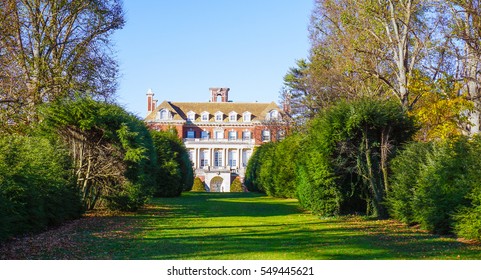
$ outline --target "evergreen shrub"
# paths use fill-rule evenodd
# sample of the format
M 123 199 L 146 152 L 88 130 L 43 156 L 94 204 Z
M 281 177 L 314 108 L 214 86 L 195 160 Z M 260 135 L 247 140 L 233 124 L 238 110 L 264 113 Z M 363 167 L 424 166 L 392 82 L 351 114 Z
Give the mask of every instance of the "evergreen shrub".
M 476 218 L 480 216 L 479 207 L 479 193 L 481 182 L 481 176 L 479 172 L 481 165 L 479 158 L 481 151 L 479 139 L 468 139 L 464 137 L 423 144 L 415 143 L 411 144 L 394 160 L 392 165 L 393 173 L 392 182 L 389 192 L 388 204 L 393 217 L 409 224 L 420 224 L 422 228 L 432 232 L 444 234 L 456 232 L 460 236 L 473 239 L 479 238 L 480 225 Z
M 81 200 L 71 173 L 71 165 L 68 154 L 62 145 L 51 143 L 47 138 L 15 135 L 5 135 L 0 138 L 0 241 L 16 235 L 40 231 L 50 226 L 58 225 L 65 221 L 79 217 L 82 213 Z
M 244 192 L 244 190 L 241 182 L 239 177 L 236 177 L 231 184 L 230 188 L 230 192 Z
M 297 194 L 301 205 L 314 212 L 323 215 L 335 215 L 349 213 L 363 213 L 379 217 L 387 217 L 387 212 L 385 206 L 385 191 L 387 183 L 389 162 L 399 147 L 410 139 L 416 130 L 413 119 L 408 116 L 399 104 L 393 101 L 387 101 L 364 98 L 359 100 L 348 102 L 342 102 L 320 113 L 309 125 L 307 133 L 300 143 L 300 152 L 301 156 L 296 170 L 297 182 Z
M 191 191 L 194 192 L 204 192 L 206 191 L 204 182 L 199 178 L 197 176 L 194 180 L 194 182 Z
M 72 99 L 59 100 L 51 103 L 42 109 L 43 120 L 42 125 L 44 131 L 52 131 L 59 135 L 67 147 L 72 158 L 74 171 L 77 177 L 76 185 L 82 197 L 82 202 L 85 208 L 90 210 L 99 207 L 106 206 L 114 210 L 134 211 L 143 205 L 152 194 L 152 189 L 156 181 L 155 173 L 158 167 L 156 155 L 150 134 L 144 122 L 117 105 L 94 100 L 88 96 L 77 96 Z
M 181 195 L 182 191 L 188 191 L 192 188 L 194 177 L 194 173 L 187 149 L 183 143 L 178 137 L 176 129 L 170 129 L 166 131 L 158 131 L 152 130 L 150 131 L 153 141 L 156 153 L 158 164 L 156 172 L 156 182 L 153 195 L 156 197 L 173 197 Z

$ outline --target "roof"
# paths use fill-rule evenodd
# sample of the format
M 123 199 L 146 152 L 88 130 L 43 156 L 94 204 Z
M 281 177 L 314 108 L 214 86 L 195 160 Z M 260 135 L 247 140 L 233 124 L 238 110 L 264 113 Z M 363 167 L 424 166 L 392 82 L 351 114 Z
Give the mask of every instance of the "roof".
M 187 113 L 191 111 L 196 113 L 196 117 L 195 121 L 200 121 L 200 114 L 203 112 L 209 112 L 210 121 L 213 121 L 214 114 L 219 111 L 224 113 L 224 120 L 227 120 L 229 113 L 234 111 L 240 115 L 241 117 L 244 112 L 251 112 L 251 121 L 264 121 L 267 113 L 274 109 L 280 112 L 280 114 L 284 116 L 285 114 L 275 102 L 267 103 L 249 102 L 251 103 L 233 102 L 174 102 L 164 101 L 156 107 L 157 108 L 148 115 L 145 120 L 148 121 L 155 121 L 158 112 L 163 109 L 169 110 L 172 114 L 172 120 L 177 121 L 187 120 Z M 240 122 L 243 118 L 239 118 Z

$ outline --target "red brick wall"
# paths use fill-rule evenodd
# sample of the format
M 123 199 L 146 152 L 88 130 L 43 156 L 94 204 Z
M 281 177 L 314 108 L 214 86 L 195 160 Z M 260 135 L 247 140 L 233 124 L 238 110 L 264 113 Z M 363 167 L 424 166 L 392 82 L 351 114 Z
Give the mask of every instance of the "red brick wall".
M 247 130 L 251 131 L 251 139 L 255 139 L 255 144 L 258 145 L 262 144 L 262 131 L 267 128 L 271 131 L 271 141 L 276 141 L 277 133 L 279 129 L 283 129 L 280 127 L 267 127 L 263 125 L 258 126 L 244 127 L 224 126 L 222 127 L 224 131 L 224 139 L 228 139 L 228 133 L 231 131 L 237 131 L 237 139 L 242 139 L 242 133 Z M 183 139 L 187 137 L 187 131 L 191 130 L 195 132 L 195 138 L 201 138 L 201 132 L 205 130 L 209 132 L 210 138 L 214 138 L 214 132 L 216 128 L 214 127 L 185 126 L 181 125 L 176 125 L 174 126 L 177 130 L 179 138 Z M 147 125 L 151 129 L 162 130 L 166 130 L 173 126 L 163 124 L 151 123 Z

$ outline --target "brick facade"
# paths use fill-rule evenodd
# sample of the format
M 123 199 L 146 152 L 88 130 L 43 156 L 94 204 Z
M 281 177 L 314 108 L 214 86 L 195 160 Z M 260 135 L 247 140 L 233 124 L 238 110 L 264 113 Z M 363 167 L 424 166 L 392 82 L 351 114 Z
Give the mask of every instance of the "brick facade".
M 183 139 L 192 161 L 196 176 L 202 179 L 210 191 L 229 191 L 233 178 L 239 177 L 243 181 L 247 163 L 255 147 L 270 141 L 277 141 L 283 138 L 287 132 L 287 123 L 288 115 L 273 102 L 269 103 L 236 103 L 228 100 L 229 88 L 210 88 L 211 97 L 210 102 L 174 102 L 164 101 L 158 106 L 153 98 L 154 94 L 150 89 L 147 93 L 147 108 L 148 114 L 145 120 L 150 129 L 165 130 L 173 127 L 177 130 L 179 138 Z

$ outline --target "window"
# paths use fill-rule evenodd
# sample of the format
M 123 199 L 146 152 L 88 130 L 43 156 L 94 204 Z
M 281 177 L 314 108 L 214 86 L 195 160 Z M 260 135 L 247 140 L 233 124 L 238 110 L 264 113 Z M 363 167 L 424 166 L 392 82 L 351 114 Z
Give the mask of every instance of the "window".
M 236 140 L 237 138 L 237 132 L 235 131 L 229 131 L 228 134 L 228 139 L 231 140 Z
M 277 133 L 277 140 L 281 140 L 285 139 L 285 131 L 283 130 L 279 130 Z
M 192 112 L 188 112 L 187 115 L 187 121 L 195 121 L 195 113 L 191 111 Z
M 249 160 L 251 156 L 252 152 L 251 150 L 243 150 L 242 153 L 242 166 L 245 167 L 246 167 Z
M 246 131 L 242 132 L 242 138 L 245 142 L 246 141 L 251 139 L 251 132 L 249 131 Z
M 263 142 L 267 142 L 271 140 L 270 137 L 270 131 L 268 130 L 263 130 L 262 133 L 262 140 Z
M 235 112 L 231 112 L 229 115 L 229 121 L 232 122 L 236 122 L 237 120 L 237 113 Z
M 170 114 L 168 110 L 166 109 L 162 109 L 159 113 L 159 119 L 162 120 L 168 120 L 170 118 Z
M 201 138 L 204 139 L 209 139 L 209 132 L 207 131 L 202 131 L 201 134 Z
M 201 120 L 204 121 L 209 121 L 209 113 L 207 112 L 203 112 L 201 115 Z
M 189 157 L 191 161 L 191 162 L 195 162 L 195 150 L 191 149 L 189 151 Z
M 215 120 L 218 121 L 223 121 L 223 113 L 221 112 L 217 112 L 215 115 Z
M 277 120 L 279 116 L 278 111 L 276 110 L 272 110 L 267 114 L 266 119 L 269 120 Z
M 222 139 L 224 138 L 224 134 L 223 131 L 215 131 L 215 138 L 218 139 Z
M 187 131 L 187 138 L 195 138 L 195 131 Z
M 249 112 L 244 112 L 243 117 L 243 121 L 246 122 L 250 122 L 251 120 L 251 113 Z
M 214 153 L 214 166 L 216 167 L 220 167 L 222 166 L 222 162 L 223 156 L 222 157 L 223 151 L 221 150 L 216 150 Z
M 231 168 L 235 168 L 237 165 L 237 151 L 233 150 L 229 150 L 228 155 L 229 161 L 228 159 L 228 164 Z
M 200 154 L 200 166 L 201 168 L 207 166 L 209 166 L 209 162 L 208 157 L 209 159 L 209 154 L 208 150 L 202 150 Z

